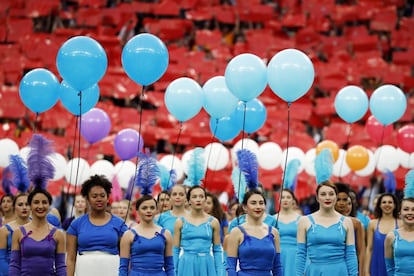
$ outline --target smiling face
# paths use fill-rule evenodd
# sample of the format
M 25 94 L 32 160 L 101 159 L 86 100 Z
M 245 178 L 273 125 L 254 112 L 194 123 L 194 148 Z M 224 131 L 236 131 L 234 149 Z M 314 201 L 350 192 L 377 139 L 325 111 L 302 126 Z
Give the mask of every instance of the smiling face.
M 95 211 L 105 211 L 108 201 L 108 196 L 104 188 L 100 186 L 93 186 L 90 190 L 88 194 L 88 200 L 90 208 Z
M 400 213 L 400 217 L 401 219 L 405 225 L 413 227 L 414 225 L 414 201 L 408 200 L 406 199 L 402 201 L 401 209 Z
M 381 198 L 380 205 L 380 209 L 381 209 L 383 214 L 386 215 L 392 214 L 395 208 L 395 204 L 394 199 L 390 196 L 384 196 Z
M 247 215 L 257 219 L 262 217 L 265 211 L 266 204 L 265 203 L 264 197 L 260 194 L 252 194 L 248 199 L 246 204 L 243 207 Z
M 41 218 L 46 217 L 49 211 L 50 205 L 49 200 L 45 194 L 41 193 L 36 193 L 33 197 L 30 206 L 32 212 L 32 216 L 35 217 Z
M 317 196 L 317 201 L 318 201 L 321 208 L 327 209 L 334 208 L 335 204 L 336 204 L 337 196 L 334 188 L 326 185 L 324 185 L 319 188 Z
M 139 206 L 137 210 L 138 214 L 141 219 L 141 221 L 147 222 L 151 222 L 154 218 L 155 215 L 157 211 L 157 208 L 156 203 L 154 199 L 149 199 L 144 201 L 139 205 Z

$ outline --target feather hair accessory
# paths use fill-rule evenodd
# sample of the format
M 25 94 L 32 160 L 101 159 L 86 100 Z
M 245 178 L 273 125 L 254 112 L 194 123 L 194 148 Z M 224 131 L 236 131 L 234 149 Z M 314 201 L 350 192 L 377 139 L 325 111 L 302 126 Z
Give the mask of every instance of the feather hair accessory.
M 404 197 L 405 198 L 414 198 L 414 169 L 411 169 L 406 175 L 405 180 Z
M 134 176 L 131 176 L 131 177 L 128 183 L 128 186 L 124 194 L 124 199 L 131 200 L 134 190 Z
M 243 173 L 246 179 L 248 189 L 250 190 L 257 189 L 259 183 L 258 182 L 258 163 L 256 155 L 252 152 L 246 149 L 242 149 L 238 151 L 237 150 L 237 155 L 238 165 L 240 169 Z
M 49 180 L 54 178 L 55 169 L 51 161 L 48 157 L 53 152 L 52 143 L 41 135 L 39 134 L 34 134 L 31 140 L 29 145 L 31 149 L 28 156 L 28 162 L 27 162 L 29 178 L 35 188 L 46 189 Z
M 9 167 L 7 167 L 3 170 L 2 179 L 2 185 L 3 191 L 5 195 L 12 195 L 12 187 L 13 185 L 12 176 L 13 178 L 12 173 Z
M 295 185 L 296 187 L 297 176 L 301 163 L 299 159 L 295 158 L 295 159 L 290 160 L 287 165 L 285 173 L 284 172 L 283 188 L 288 188 L 286 189 L 294 190 Z
M 30 181 L 28 177 L 28 169 L 26 165 L 24 160 L 18 155 L 10 155 L 10 163 L 9 168 L 13 175 L 13 184 L 14 186 L 18 191 L 23 193 L 28 191 L 28 190 L 30 186 Z
M 198 147 L 193 150 L 193 151 L 187 163 L 188 173 L 187 172 L 187 177 L 184 182 L 184 185 L 190 186 L 191 187 L 195 185 L 201 185 L 206 173 L 206 165 L 204 155 L 204 149 L 199 147 Z
M 112 185 L 111 198 L 113 202 L 116 202 L 122 200 L 122 189 L 121 189 L 119 181 L 117 176 L 115 175 L 112 181 Z
M 238 167 L 234 167 L 232 173 L 231 177 L 234 190 L 236 196 L 239 202 L 243 202 L 245 193 L 246 192 L 247 184 L 244 174 L 242 173 Z
M 330 179 L 333 173 L 333 158 L 332 154 L 330 150 L 325 148 L 321 150 L 319 154 L 315 157 L 315 161 L 314 163 L 315 169 L 316 181 L 318 185 Z
M 386 193 L 395 193 L 396 189 L 396 180 L 394 174 L 390 170 L 386 170 L 385 174 L 384 172 L 383 175 L 384 181 L 384 185 Z
M 158 165 L 160 172 L 160 186 L 162 191 L 169 191 L 175 184 L 177 180 L 177 175 L 175 170 L 174 169 L 168 170 L 164 165 L 160 164 L 158 164 Z
M 135 182 L 135 186 L 139 187 L 141 195 L 148 195 L 152 194 L 152 190 L 159 176 L 160 172 L 158 167 L 157 162 L 154 158 L 147 154 L 140 154 L 139 159 L 137 171 L 137 176 Z

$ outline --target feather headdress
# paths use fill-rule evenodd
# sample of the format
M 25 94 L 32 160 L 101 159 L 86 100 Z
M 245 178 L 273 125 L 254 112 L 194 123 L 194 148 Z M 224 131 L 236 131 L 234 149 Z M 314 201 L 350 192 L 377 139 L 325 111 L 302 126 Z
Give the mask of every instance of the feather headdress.
M 384 172 L 383 175 L 384 181 L 384 185 L 386 193 L 395 193 L 396 189 L 396 180 L 394 174 L 390 170 L 386 170 L 385 174 Z
M 122 189 L 121 189 L 119 181 L 117 176 L 115 175 L 112 181 L 112 185 L 111 198 L 113 202 L 116 202 L 122 200 Z
M 231 177 L 234 190 L 236 196 L 239 202 L 243 202 L 244 196 L 246 192 L 247 184 L 246 179 L 244 175 L 240 170 L 238 167 L 234 167 L 232 173 Z
M 250 190 L 257 189 L 259 183 L 258 182 L 258 163 L 256 155 L 252 152 L 246 149 L 242 149 L 238 151 L 237 152 L 238 166 L 243 173 L 246 179 L 248 189 Z
M 294 190 L 294 188 L 296 185 L 298 171 L 301 164 L 300 160 L 295 158 L 295 159 L 290 160 L 287 165 L 286 170 L 284 174 L 283 184 L 283 188 L 288 188 L 286 189 Z
M 24 160 L 18 155 L 10 155 L 10 163 L 9 168 L 13 175 L 13 184 L 14 186 L 18 191 L 23 193 L 28 191 L 28 190 L 30 186 L 30 181 L 28 177 L 28 169 L 26 165 Z
M 193 150 L 193 151 L 187 163 L 188 173 L 187 172 L 187 177 L 184 182 L 184 185 L 191 186 L 189 187 L 196 185 L 201 185 L 206 173 L 206 165 L 204 155 L 204 149 L 199 147 L 198 147 Z
M 321 150 L 319 154 L 315 157 L 315 163 L 314 161 L 315 169 L 316 181 L 318 185 L 330 179 L 333 173 L 333 158 L 332 154 L 330 150 L 325 148 Z
M 27 161 L 29 179 L 36 188 L 46 189 L 48 181 L 54 177 L 55 169 L 51 161 L 48 157 L 53 152 L 52 143 L 41 135 L 39 134 L 34 134 L 30 142 L 30 151 L 28 157 L 28 163 Z
M 405 180 L 404 197 L 405 198 L 414 198 L 414 169 L 411 169 L 406 175 Z
M 124 199 L 131 200 L 132 196 L 134 192 L 135 183 L 134 182 L 134 176 L 131 176 L 128 183 L 128 186 L 124 194 Z
M 160 172 L 160 186 L 162 191 L 169 191 L 175 184 L 177 180 L 177 175 L 175 170 L 174 169 L 168 170 L 164 165 L 160 164 L 158 164 L 158 165 Z
M 6 167 L 3 171 L 2 180 L 2 184 L 3 192 L 7 195 L 12 195 L 12 185 L 13 187 L 12 175 L 11 171 L 9 167 Z
M 157 162 L 154 158 L 147 154 L 140 154 L 139 157 L 136 180 L 135 181 L 135 185 L 140 188 L 140 193 L 143 195 L 148 195 L 152 194 L 152 190 L 159 176 L 160 172 L 158 167 Z

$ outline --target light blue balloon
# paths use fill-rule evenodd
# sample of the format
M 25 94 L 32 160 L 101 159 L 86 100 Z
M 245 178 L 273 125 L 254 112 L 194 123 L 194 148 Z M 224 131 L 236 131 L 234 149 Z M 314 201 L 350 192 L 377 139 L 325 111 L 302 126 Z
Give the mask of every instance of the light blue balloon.
M 393 123 L 397 121 L 402 117 L 406 110 L 407 106 L 407 101 L 406 97 L 399 87 L 396 86 L 387 84 L 388 85 L 383 85 L 376 89 L 371 96 L 369 105 L 372 115 L 381 123 L 385 126 Z
M 229 62 L 225 70 L 225 80 L 228 88 L 235 97 L 242 101 L 247 102 L 257 97 L 263 92 L 267 85 L 266 66 L 264 62 L 256 55 L 245 53 L 236 56 Z
M 215 118 L 219 118 L 228 116 L 234 111 L 238 104 L 238 100 L 228 89 L 225 80 L 225 76 L 217 76 L 210 79 L 204 84 L 203 89 L 203 95 L 204 101 L 203 106 L 206 111 L 211 117 Z
M 89 37 L 83 36 L 76 36 L 66 41 L 59 49 L 56 61 L 58 71 L 62 77 L 70 86 L 79 91 L 83 91 L 97 83 L 104 75 L 107 69 L 107 56 L 102 46 L 95 40 Z
M 168 50 L 164 43 L 157 37 L 148 33 L 143 33 L 135 36 L 127 42 L 122 51 L 121 61 L 124 69 L 128 76 L 137 83 L 144 86 L 156 82 L 166 72 L 169 62 L 169 57 Z
M 368 97 L 364 90 L 357 86 L 353 85 L 349 85 L 342 88 L 338 93 L 335 98 L 334 106 L 337 113 L 339 117 L 340 117 L 345 121 L 349 123 L 353 123 L 357 121 L 363 117 L 366 113 L 368 109 L 369 102 Z
M 40 113 L 48 110 L 54 106 L 58 100 L 59 81 L 53 73 L 46 69 L 41 68 L 37 68 L 32 70 L 24 75 L 20 83 L 19 88 L 19 94 L 22 101 L 27 108 L 36 113 Z
M 295 49 L 287 49 L 279 52 L 272 58 L 268 65 L 267 72 L 267 78 L 270 87 L 275 94 L 288 103 L 292 103 L 307 93 L 313 83 L 315 74 L 313 64 L 307 55 L 300 51 Z
M 63 105 L 68 111 L 77 116 L 85 113 L 92 109 L 97 103 L 99 99 L 100 93 L 99 87 L 96 83 L 91 87 L 85 90 L 80 92 L 71 87 L 67 82 L 63 80 L 60 86 L 59 93 L 59 97 Z
M 197 82 L 192 79 L 186 77 L 182 77 L 175 80 L 169 84 L 166 90 L 164 100 L 168 111 L 180 122 L 184 122 L 190 119 L 198 114 L 202 107 L 203 103 L 203 94 L 201 86 Z
M 238 127 L 242 130 L 247 133 L 253 133 L 260 129 L 264 124 L 266 120 L 267 116 L 267 112 L 265 107 L 261 101 L 257 99 L 254 99 L 246 103 L 240 101 L 235 111 L 235 115 Z
M 215 137 L 221 141 L 228 141 L 233 139 L 240 133 L 240 129 L 237 125 L 235 117 L 229 117 L 223 117 L 218 119 L 216 118 L 210 118 L 210 130 L 214 137 Z

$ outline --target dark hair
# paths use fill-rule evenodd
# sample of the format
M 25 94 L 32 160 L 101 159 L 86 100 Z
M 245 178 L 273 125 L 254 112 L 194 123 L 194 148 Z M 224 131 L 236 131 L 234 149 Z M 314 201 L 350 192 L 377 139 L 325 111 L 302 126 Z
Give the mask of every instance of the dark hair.
M 16 195 L 13 200 L 13 207 L 15 207 L 17 199 L 23 196 L 28 196 L 28 194 L 26 193 L 20 193 Z
M 88 198 L 90 190 L 95 186 L 99 186 L 103 188 L 108 196 L 110 195 L 112 187 L 112 184 L 105 176 L 101 175 L 93 175 L 87 180 L 82 184 L 81 193 L 85 198 Z
M 334 184 L 337 190 L 337 193 L 347 193 L 345 194 L 349 195 L 350 188 L 349 187 L 347 184 L 340 182 L 335 182 Z
M 335 184 L 328 180 L 328 181 L 321 182 L 317 187 L 316 190 L 316 195 L 317 195 L 319 191 L 322 186 L 326 186 L 331 188 L 334 189 L 336 195 L 338 194 L 338 190 L 335 185 Z
M 45 195 L 47 197 L 49 204 L 50 205 L 51 205 L 53 200 L 51 194 L 47 191 L 43 189 L 37 188 L 35 188 L 29 193 L 28 198 L 28 202 L 30 206 L 35 195 L 40 193 L 41 194 Z
M 226 218 L 222 207 L 221 204 L 218 199 L 214 194 L 207 192 L 206 193 L 206 198 L 209 197 L 212 199 L 213 207 L 211 212 L 211 216 L 212 215 L 218 219 L 220 223 Z
M 395 195 L 391 193 L 383 193 L 378 197 L 374 211 L 374 214 L 375 218 L 381 218 L 383 215 L 381 208 L 380 209 L 382 199 L 386 196 L 388 196 L 392 198 L 394 202 L 395 207 L 393 211 L 393 217 L 396 218 L 398 217 L 399 207 L 397 199 Z
M 412 197 L 408 197 L 410 198 L 403 198 L 401 201 L 400 206 L 400 210 L 401 212 L 402 204 L 404 201 L 408 201 L 414 203 L 414 198 Z
M 150 195 L 143 195 L 136 201 L 135 208 L 136 206 L 136 210 L 138 210 L 140 206 L 144 201 L 153 200 L 154 200 L 156 207 L 157 205 L 157 201 Z
M 248 199 L 252 196 L 257 194 L 258 195 L 262 196 L 264 200 L 265 205 L 266 203 L 266 199 L 262 192 L 258 191 L 260 190 L 254 189 L 252 190 L 250 190 L 245 193 L 244 198 L 242 204 L 243 205 L 247 205 Z
M 12 202 L 14 200 L 14 196 L 11 194 L 6 194 L 2 196 L 0 202 L 3 203 L 3 200 L 8 197 L 11 199 Z
M 351 216 L 356 217 L 357 215 L 357 211 L 359 208 L 359 202 L 358 195 L 355 190 L 354 191 L 351 187 L 348 194 L 351 199 L 352 205 Z
M 157 196 L 156 202 L 157 201 L 158 203 L 162 194 L 168 195 L 169 198 L 170 196 L 170 192 L 168 190 L 164 190 L 160 192 Z
M 298 201 L 296 197 L 293 192 L 294 191 L 289 190 L 291 189 L 283 188 L 280 194 L 280 197 L 283 191 L 284 193 L 284 191 L 289 193 L 291 195 L 293 200 L 297 203 L 298 203 Z
M 196 189 L 200 189 L 203 190 L 205 197 L 207 196 L 206 191 L 202 186 L 196 185 L 191 187 L 190 187 L 188 191 L 187 192 L 187 198 L 188 202 L 190 200 L 191 192 Z

